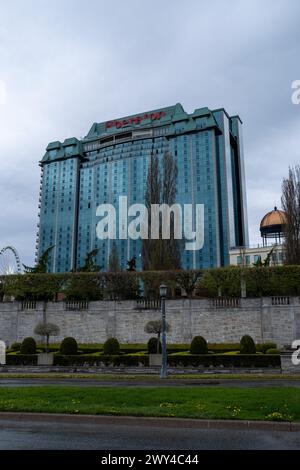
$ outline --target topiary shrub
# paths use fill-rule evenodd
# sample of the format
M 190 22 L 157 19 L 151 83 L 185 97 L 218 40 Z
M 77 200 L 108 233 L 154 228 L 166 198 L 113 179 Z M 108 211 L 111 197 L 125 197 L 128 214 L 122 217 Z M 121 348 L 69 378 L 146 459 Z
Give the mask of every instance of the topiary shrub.
M 190 353 L 193 354 L 207 354 L 208 352 L 208 346 L 206 340 L 201 336 L 197 336 L 193 338 L 193 339 L 190 346 Z
M 28 354 L 36 354 L 36 341 L 31 337 L 26 337 L 22 342 L 20 349 L 20 353 L 23 354 L 27 355 Z
M 240 353 L 243 354 L 256 354 L 256 347 L 254 341 L 251 336 L 247 335 L 245 335 L 241 338 L 240 343 Z
M 160 341 L 159 344 L 159 348 L 157 347 L 158 345 L 158 339 L 155 337 L 151 337 L 153 338 L 150 338 L 147 344 L 148 353 L 150 354 L 154 354 L 161 353 L 162 351 L 162 346 Z
M 110 338 L 104 343 L 103 348 L 103 354 L 106 355 L 118 355 L 120 351 L 120 345 L 117 339 L 115 338 Z
M 14 342 L 10 347 L 11 350 L 14 351 L 19 351 L 21 347 L 21 343 L 19 342 Z
M 64 338 L 60 345 L 60 354 L 65 355 L 76 355 L 78 352 L 78 345 L 76 340 L 72 337 L 68 337 Z
M 280 354 L 280 351 L 278 349 L 274 348 L 272 348 L 268 349 L 265 353 L 266 354 L 278 354 L 276 355 Z

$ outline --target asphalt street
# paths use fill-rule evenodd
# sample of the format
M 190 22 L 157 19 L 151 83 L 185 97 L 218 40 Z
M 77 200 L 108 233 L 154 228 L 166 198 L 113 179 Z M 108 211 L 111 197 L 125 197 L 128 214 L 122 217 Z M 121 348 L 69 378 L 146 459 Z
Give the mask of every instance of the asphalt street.
M 174 428 L 151 425 L 147 426 L 138 424 L 138 417 L 135 424 L 113 423 L 94 424 L 78 423 L 56 423 L 45 418 L 43 422 L 28 421 L 0 420 L 0 450 L 151 450 L 155 449 L 162 450 L 273 450 L 300 450 L 300 432 L 247 430 L 215 429 L 202 429 Z

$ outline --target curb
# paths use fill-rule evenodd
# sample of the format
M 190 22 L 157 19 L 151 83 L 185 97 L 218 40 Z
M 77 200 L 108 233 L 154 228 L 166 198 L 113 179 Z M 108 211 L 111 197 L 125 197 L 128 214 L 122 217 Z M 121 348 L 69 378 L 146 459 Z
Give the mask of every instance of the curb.
M 278 431 L 300 432 L 300 423 L 260 421 L 239 420 L 199 419 L 148 417 L 120 416 L 98 415 L 76 415 L 52 413 L 32 413 L 0 412 L 0 421 L 15 421 L 16 423 L 32 421 L 37 423 L 46 421 L 58 423 L 73 424 L 112 425 L 124 425 L 152 427 L 163 427 L 174 428 L 174 427 L 198 429 L 218 429 Z

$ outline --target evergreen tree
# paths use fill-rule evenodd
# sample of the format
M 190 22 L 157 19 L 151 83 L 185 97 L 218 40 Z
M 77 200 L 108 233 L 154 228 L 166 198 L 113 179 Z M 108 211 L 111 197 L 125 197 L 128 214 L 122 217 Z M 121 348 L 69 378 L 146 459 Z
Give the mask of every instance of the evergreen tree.
M 49 259 L 50 252 L 51 252 L 55 245 L 53 245 L 48 248 L 40 257 L 35 267 L 30 267 L 23 264 L 24 269 L 25 273 L 29 274 L 31 273 L 35 274 L 36 273 L 46 273 L 47 271 L 47 267 Z
M 102 267 L 96 264 L 94 259 L 97 255 L 99 250 L 98 249 L 94 249 L 87 254 L 84 265 L 80 268 L 79 267 L 78 272 L 96 272 L 101 271 Z

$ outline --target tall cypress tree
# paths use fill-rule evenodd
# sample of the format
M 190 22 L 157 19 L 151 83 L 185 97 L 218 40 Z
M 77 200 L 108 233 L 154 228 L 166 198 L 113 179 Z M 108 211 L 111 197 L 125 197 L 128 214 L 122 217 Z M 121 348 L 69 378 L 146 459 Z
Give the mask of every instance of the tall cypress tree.
M 161 217 L 159 223 L 159 239 L 151 239 L 151 225 L 153 222 L 151 219 L 151 208 L 152 204 L 160 204 L 164 203 L 170 206 L 176 202 L 176 185 L 178 172 L 176 163 L 170 153 L 166 152 L 163 157 L 162 162 L 162 170 L 160 173 L 160 167 L 157 155 L 153 154 L 151 156 L 148 170 L 147 183 L 145 198 L 145 202 L 148 212 L 148 239 L 142 241 L 142 261 L 144 270 L 168 270 L 180 268 L 180 241 L 174 239 L 174 217 L 171 213 L 170 224 L 170 239 L 162 239 L 162 222 Z

